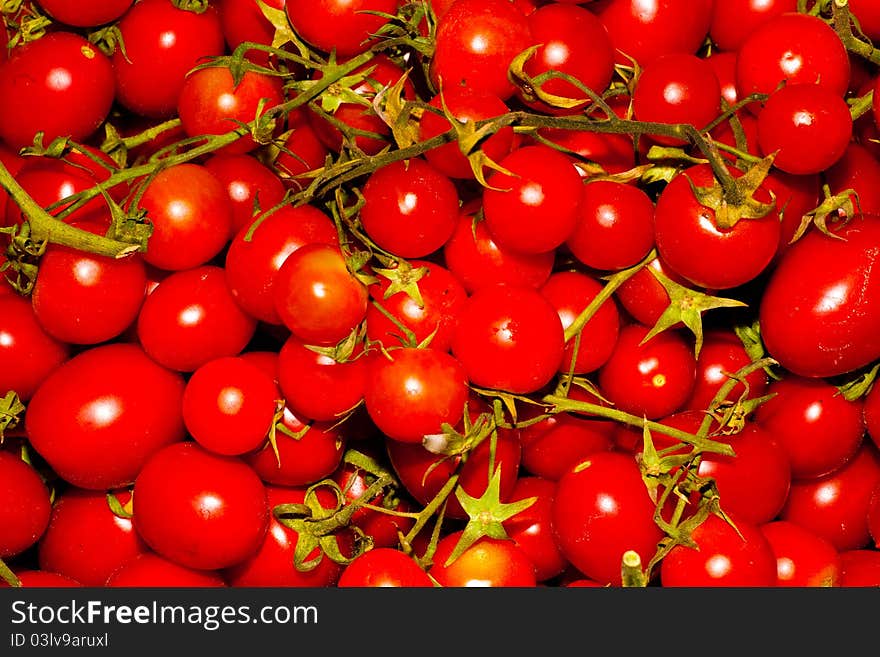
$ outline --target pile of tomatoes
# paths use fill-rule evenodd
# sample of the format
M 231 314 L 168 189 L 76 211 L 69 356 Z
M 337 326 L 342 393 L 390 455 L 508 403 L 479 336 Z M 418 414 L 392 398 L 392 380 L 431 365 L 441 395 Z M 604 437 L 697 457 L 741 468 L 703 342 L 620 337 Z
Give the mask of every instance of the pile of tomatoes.
M 880 193 L 880 4 L 870 0 L 130 0 L 23 0 L 2 3 L 0 77 L 0 585 L 251 587 L 880 586 Z

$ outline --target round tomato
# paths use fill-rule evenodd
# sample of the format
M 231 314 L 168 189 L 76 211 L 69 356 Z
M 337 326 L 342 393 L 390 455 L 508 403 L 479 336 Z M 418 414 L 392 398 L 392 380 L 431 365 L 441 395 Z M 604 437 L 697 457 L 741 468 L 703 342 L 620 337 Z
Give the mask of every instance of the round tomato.
M 432 587 L 435 583 L 420 566 L 409 556 L 397 549 L 382 547 L 369 550 L 361 554 L 345 567 L 338 579 L 337 586 L 341 588 L 360 587 Z
M 133 0 L 102 0 L 85 4 L 72 0 L 35 0 L 37 4 L 54 19 L 69 26 L 91 28 L 114 22 L 125 14 L 133 4 Z
M 380 14 L 396 15 L 398 0 L 316 0 L 308 3 L 296 2 L 284 3 L 286 13 L 291 25 L 297 34 L 308 43 L 328 53 L 335 52 L 338 57 L 343 58 L 357 54 L 369 48 L 375 40 L 375 34 L 389 19 Z M 333 30 L 327 30 L 332 24 Z
M 785 520 L 777 520 L 761 525 L 759 529 L 770 543 L 777 560 L 777 586 L 802 587 L 831 587 L 840 586 L 841 568 L 839 553 L 831 543 L 818 535 L 800 526 Z
M 713 3 L 712 19 L 709 30 L 709 35 L 715 45 L 721 50 L 735 53 L 743 43 L 757 28 L 765 23 L 770 19 L 782 13 L 797 11 L 797 0 L 726 0 Z
M 226 189 L 232 207 L 232 230 L 237 233 L 244 225 L 249 225 L 258 211 L 271 209 L 283 199 L 285 191 L 282 181 L 274 172 L 249 153 L 239 154 L 215 153 L 204 161 L 204 165 L 221 183 Z
M 188 568 L 168 560 L 153 552 L 145 552 L 130 559 L 110 574 L 104 585 L 111 588 L 128 588 L 177 587 L 208 588 L 225 587 L 226 584 L 220 574 L 214 571 Z
M 0 536 L 0 558 L 14 557 L 33 546 L 44 535 L 50 520 L 52 505 L 47 487 L 40 475 L 32 466 L 10 451 L 0 451 L 0 515 L 0 524 L 3 528 L 3 532 Z
M 534 564 L 537 582 L 544 582 L 561 574 L 569 564 L 561 554 L 552 529 L 552 509 L 556 488 L 556 481 L 535 476 L 523 476 L 518 478 L 510 499 L 512 502 L 525 499 L 536 498 L 531 505 L 504 522 L 505 530 L 517 546 L 524 551 Z
M 525 552 L 512 539 L 499 539 L 486 536 L 482 537 L 468 547 L 450 563 L 449 560 L 462 534 L 461 530 L 443 536 L 437 545 L 428 573 L 440 586 L 449 588 L 472 587 L 535 587 L 537 583 L 534 565 Z

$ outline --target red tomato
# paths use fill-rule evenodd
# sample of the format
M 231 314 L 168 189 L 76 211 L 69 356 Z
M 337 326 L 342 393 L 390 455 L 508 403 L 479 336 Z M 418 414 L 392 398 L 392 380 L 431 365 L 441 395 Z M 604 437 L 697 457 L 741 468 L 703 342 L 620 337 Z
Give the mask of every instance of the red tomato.
M 38 560 L 41 569 L 65 575 L 87 586 L 103 586 L 111 573 L 135 557 L 147 551 L 146 546 L 135 531 L 131 519 L 115 515 L 109 505 L 107 491 L 89 491 L 72 487 L 66 489 L 54 502 L 51 519 L 48 528 L 38 543 Z M 108 494 L 114 495 L 121 506 L 127 504 L 131 498 L 129 491 L 114 491 Z
M 842 550 L 839 554 L 841 568 L 840 587 L 880 587 L 880 551 L 871 549 Z
M 621 557 L 628 550 L 635 550 L 645 564 L 651 559 L 663 534 L 654 521 L 654 504 L 650 498 L 637 464 L 633 457 L 622 453 L 608 451 L 595 453 L 571 469 L 558 480 L 552 508 L 552 526 L 561 553 L 572 565 L 589 578 L 604 584 L 621 585 Z
M 3 533 L 0 537 L 0 558 L 14 557 L 29 549 L 43 536 L 49 523 L 52 505 L 47 487 L 40 475 L 32 466 L 11 452 L 0 450 L 0 524 L 3 528 Z
M 297 2 L 285 3 L 285 10 L 292 27 L 301 38 L 313 46 L 328 53 L 334 50 L 339 59 L 355 55 L 369 48 L 375 41 L 374 35 L 389 19 L 375 13 L 395 15 L 397 10 L 397 0 L 317 0 L 309 3 Z M 333 29 L 327 30 L 331 24 Z
M 188 568 L 168 560 L 152 552 L 147 552 L 136 556 L 119 567 L 108 577 L 104 585 L 111 588 L 158 588 L 175 587 L 206 588 L 225 587 L 226 584 L 220 574 L 215 571 Z
M 819 478 L 793 482 L 788 499 L 780 515 L 780 519 L 791 521 L 821 536 L 833 544 L 840 551 L 858 549 L 868 546 L 871 542 L 867 519 L 871 496 L 880 479 L 880 457 L 873 443 L 865 443 L 854 457 L 836 471 Z
M 638 187 L 613 181 L 597 180 L 584 185 L 580 205 L 579 219 L 575 228 L 566 241 L 566 246 L 579 261 L 589 267 L 601 270 L 620 270 L 633 266 L 642 260 L 654 246 L 654 203 L 645 191 Z
M 520 253 L 535 254 L 553 250 L 563 244 L 573 232 L 577 223 L 582 191 L 581 178 L 570 157 L 546 145 L 536 144 L 515 149 L 498 164 L 510 174 L 501 171 L 493 172 L 488 178 L 488 186 L 482 192 L 483 208 L 487 229 L 500 245 Z
M 564 355 L 564 330 L 557 311 L 546 297 L 534 289 L 513 285 L 497 284 L 479 289 L 472 294 L 462 308 L 452 343 L 451 352 L 464 366 L 468 379 L 473 385 L 521 394 L 527 394 L 539 390 L 549 383 L 558 372 Z
M 344 568 L 337 582 L 338 588 L 363 587 L 432 587 L 435 583 L 414 560 L 401 551 L 393 548 L 381 547 L 369 550 L 358 556 Z
M 419 258 L 429 255 L 442 247 L 454 231 L 458 217 L 459 203 L 457 191 L 451 180 L 423 158 L 414 158 L 381 167 L 369 176 L 362 190 L 364 203 L 360 211 L 360 219 L 366 235 L 382 249 L 403 258 Z
M 119 20 L 118 27 L 126 49 L 117 48 L 113 55 L 112 62 L 116 83 L 116 99 L 122 106 L 139 115 L 154 118 L 169 118 L 174 115 L 187 73 L 205 58 L 222 55 L 225 49 L 224 37 L 217 8 L 211 4 L 201 13 L 181 9 L 168 0 L 140 0 Z
M 157 362 L 170 369 L 182 372 L 193 372 L 202 365 L 215 358 L 239 355 L 254 335 L 257 321 L 237 305 L 228 289 L 223 269 L 211 264 L 171 273 L 146 298 L 138 318 L 137 335 L 144 350 Z
M 649 327 L 653 326 L 670 304 L 669 294 L 651 270 L 661 273 L 676 282 L 687 287 L 694 285 L 670 268 L 660 257 L 653 259 L 644 267 L 626 281 L 615 291 L 615 295 L 621 306 L 633 319 L 642 324 Z
M 232 356 L 212 359 L 195 370 L 187 382 L 182 401 L 183 418 L 189 434 L 203 447 L 209 451 L 223 455 L 240 455 L 262 446 L 274 421 L 277 392 L 275 381 L 256 366 L 239 357 Z
M 31 302 L 15 294 L 0 296 L 0 395 L 13 390 L 23 402 L 29 401 L 43 381 L 58 367 L 69 358 L 71 349 L 69 345 L 49 335 L 42 327 L 37 318 Z
M 31 445 L 57 475 L 73 485 L 91 490 L 106 490 L 125 486 L 132 482 L 154 452 L 184 438 L 184 426 L 180 411 L 184 385 L 182 377 L 156 363 L 138 346 L 124 343 L 108 343 L 82 351 L 53 371 L 43 382 L 31 400 L 25 418 L 25 426 Z
M 262 7 L 256 0 L 220 0 L 216 5 L 218 9 L 224 38 L 230 50 L 234 51 L 241 44 L 246 42 L 271 46 L 275 35 L 275 28 L 263 12 Z M 244 54 L 247 59 L 264 67 L 269 65 L 271 61 L 276 59 L 263 50 L 250 49 Z M 268 0 L 264 4 L 272 10 L 285 10 L 286 0 Z
M 508 77 L 508 70 L 513 58 L 533 44 L 528 21 L 524 15 L 511 3 L 506 0 L 457 0 L 443 15 L 436 27 L 434 52 L 430 64 L 430 79 L 436 91 L 459 86 L 479 89 L 498 96 L 505 101 L 514 95 L 515 87 Z
M 586 419 L 567 413 L 557 413 L 537 423 L 521 428 L 522 454 L 522 465 L 530 474 L 555 481 L 562 477 L 567 471 L 596 452 L 606 451 L 612 449 L 611 433 L 614 427 L 612 423 L 599 420 Z M 525 417 L 531 416 L 527 407 Z
M 572 338 L 566 345 L 564 355 L 558 370 L 564 373 L 584 374 L 596 371 L 609 359 L 615 347 L 619 335 L 620 317 L 616 303 L 612 298 L 601 305 L 597 311 L 582 328 L 575 353 L 576 338 Z M 579 315 L 603 289 L 603 283 L 587 274 L 576 271 L 559 271 L 552 274 L 547 281 L 540 289 L 541 294 L 557 309 L 564 330 L 572 325 Z
M 108 57 L 79 34 L 63 30 L 47 34 L 15 49 L 0 71 L 0 98 L 15 98 L 16 102 L 4 102 L 0 107 L 0 138 L 15 150 L 32 145 L 37 132 L 43 132 L 43 144 L 47 145 L 56 137 L 68 137 L 77 142 L 83 142 L 93 135 L 109 114 L 114 98 L 115 89 L 112 66 Z
M 739 49 L 747 38 L 759 27 L 772 18 L 786 12 L 795 12 L 797 8 L 797 0 L 726 0 L 713 2 L 712 20 L 709 30 L 709 35 L 715 45 L 723 51 L 735 52 Z
M 777 560 L 777 586 L 802 587 L 831 587 L 840 586 L 841 572 L 841 565 L 838 551 L 831 543 L 818 535 L 796 524 L 783 520 L 776 520 L 758 527 L 770 543 Z
M 868 527 L 873 547 L 880 548 L 880 483 L 878 483 L 871 496 L 868 509 Z
M 177 111 L 185 132 L 190 137 L 224 134 L 240 127 L 240 122 L 249 123 L 284 101 L 283 82 L 279 77 L 247 69 L 237 83 L 230 69 L 225 66 L 211 66 L 193 71 L 186 77 L 178 99 Z M 249 134 L 220 149 L 222 153 L 244 153 L 252 151 L 259 145 Z
M 163 169 L 149 181 L 138 206 L 145 211 L 153 229 L 144 258 L 147 263 L 165 270 L 178 271 L 204 265 L 220 253 L 232 235 L 232 205 L 221 182 L 204 166 L 185 162 Z
M 808 83 L 797 84 L 789 82 L 786 86 L 772 93 L 758 116 L 758 142 L 763 155 L 775 153 L 774 166 L 786 172 L 797 175 L 815 174 L 827 169 L 840 160 L 852 138 L 852 117 L 847 103 L 842 97 L 823 85 Z
M 69 26 L 91 28 L 114 22 L 125 14 L 133 4 L 133 0 L 104 0 L 84 4 L 73 0 L 34 0 L 50 17 Z
M 152 455 L 138 475 L 134 485 L 134 526 L 141 538 L 160 555 L 182 566 L 204 570 L 215 570 L 239 564 L 257 551 L 265 538 L 271 513 L 265 487 L 254 471 L 239 459 L 211 454 L 194 442 L 182 442 L 162 449 Z
M 819 174 L 807 175 L 788 174 L 778 169 L 772 169 L 764 182 L 768 190 L 776 196 L 776 206 L 780 211 L 781 225 L 780 240 L 776 258 L 788 248 L 801 223 L 803 216 L 817 207 L 820 202 L 822 181 Z
M 38 570 L 29 570 L 19 570 L 14 572 L 17 577 L 22 588 L 58 588 L 81 587 L 85 585 L 60 574 Z M 10 585 L 0 578 L 0 588 L 5 588 Z
M 880 214 L 880 163 L 870 149 L 852 140 L 847 146 L 842 157 L 821 174 L 826 182 L 832 195 L 839 195 L 850 189 L 855 193 L 850 196 L 857 211 L 869 214 Z
M 267 210 L 273 207 L 283 199 L 285 190 L 280 178 L 270 169 L 250 154 L 235 154 L 215 153 L 204 162 L 204 166 L 217 178 L 226 189 L 232 207 L 232 231 L 236 232 L 246 225 L 250 224 L 258 210 Z
M 880 39 L 880 12 L 878 6 L 869 0 L 849 0 L 849 10 L 858 21 L 859 29 L 872 40 Z
M 617 342 L 611 355 L 598 372 L 598 383 L 603 395 L 620 410 L 653 419 L 668 415 L 682 408 L 690 396 L 696 382 L 696 361 L 692 346 L 682 333 L 674 329 L 666 329 L 642 344 L 649 331 L 648 327 L 638 324 L 631 324 L 621 328 Z
M 732 516 L 733 526 L 717 515 L 709 515 L 690 535 L 698 547 L 694 548 L 682 545 L 675 546 L 663 559 L 660 566 L 660 580 L 663 587 L 775 587 L 777 582 L 777 560 L 771 544 L 756 525 Z
M 338 246 L 318 242 L 304 245 L 289 255 L 279 269 L 272 284 L 276 312 L 286 327 L 295 335 L 306 343 L 318 345 L 333 345 L 345 338 L 365 317 L 368 299 L 367 288 L 349 270 L 345 259 Z
M 768 352 L 788 371 L 805 377 L 829 377 L 846 373 L 868 364 L 880 356 L 880 337 L 875 329 L 880 309 L 872 292 L 877 283 L 876 252 L 873 247 L 880 238 L 880 220 L 875 216 L 859 215 L 834 231 L 839 240 L 815 230 L 787 249 L 767 281 L 759 304 L 761 334 Z
M 462 534 L 460 530 L 446 535 L 438 542 L 428 574 L 436 580 L 440 586 L 450 588 L 473 587 L 533 587 L 537 585 L 534 565 L 525 552 L 512 539 L 499 539 L 483 536 L 469 547 L 451 563 L 447 562 Z
M 504 522 L 505 530 L 517 546 L 525 552 L 534 564 L 537 582 L 544 582 L 561 574 L 569 564 L 560 552 L 552 528 L 552 509 L 556 488 L 556 481 L 534 476 L 523 476 L 518 478 L 511 496 L 511 502 L 535 497 L 533 504 Z
M 863 442 L 864 428 L 862 421 L 863 401 L 847 401 L 835 386 L 826 380 L 801 377 L 790 373 L 780 380 L 768 384 L 767 393 L 776 395 L 758 407 L 754 420 L 771 434 L 787 453 L 794 480 L 808 480 L 827 475 L 841 468 L 857 453 Z
M 496 242 L 488 229 L 485 221 L 474 222 L 473 216 L 463 212 L 459 217 L 455 230 L 442 249 L 445 265 L 460 281 L 469 294 L 480 288 L 500 283 L 507 283 L 532 288 L 539 288 L 550 276 L 554 263 L 554 252 L 533 253 L 520 253 L 505 247 Z
M 370 358 L 367 367 L 364 401 L 368 414 L 378 428 L 388 437 L 399 441 L 420 444 L 426 435 L 441 434 L 443 424 L 454 426 L 462 419 L 468 397 L 468 380 L 464 365 L 449 354 L 428 348 L 405 347 L 387 351 L 387 357 L 378 354 Z
M 880 386 L 874 385 L 863 399 L 862 410 L 863 423 L 869 437 L 880 449 Z

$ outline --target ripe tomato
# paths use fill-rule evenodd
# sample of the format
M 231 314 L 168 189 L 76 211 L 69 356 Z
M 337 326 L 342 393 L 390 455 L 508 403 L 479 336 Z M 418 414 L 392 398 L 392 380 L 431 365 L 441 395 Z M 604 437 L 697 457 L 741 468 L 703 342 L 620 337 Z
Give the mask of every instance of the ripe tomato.
M 772 18 L 782 13 L 797 11 L 797 0 L 728 0 L 713 3 L 712 19 L 709 30 L 709 35 L 715 45 L 722 51 L 734 52 L 738 50 L 749 36 L 759 27 Z
M 875 587 L 880 586 L 880 551 L 872 549 L 854 549 L 839 552 L 841 569 L 840 587 Z
M 105 0 L 83 4 L 74 0 L 35 0 L 35 4 L 39 5 L 48 15 L 57 21 L 69 26 L 91 28 L 114 22 L 125 14 L 133 4 L 133 0 Z
M 841 568 L 839 553 L 831 543 L 818 535 L 796 524 L 783 520 L 777 520 L 761 525 L 759 529 L 770 543 L 777 560 L 777 586 L 812 587 L 831 587 L 840 586 Z
M 612 298 L 601 305 L 597 311 L 583 327 L 580 333 L 580 339 L 575 353 L 575 337 L 566 344 L 564 355 L 558 369 L 563 373 L 586 374 L 599 369 L 610 357 L 615 347 L 619 335 L 620 317 L 616 303 Z M 564 330 L 572 325 L 579 315 L 602 290 L 603 284 L 589 275 L 578 271 L 557 271 L 551 275 L 540 289 L 541 294 L 557 309 Z
M 407 443 L 421 443 L 426 435 L 442 433 L 442 424 L 454 426 L 462 419 L 468 397 L 468 382 L 465 366 L 450 354 L 429 348 L 402 347 L 388 351 L 386 356 L 380 355 L 371 356 L 367 366 L 364 401 L 367 412 L 377 427 L 389 438 Z
M 614 427 L 612 423 L 599 420 L 586 419 L 567 413 L 556 413 L 536 423 L 521 429 L 522 453 L 522 465 L 530 474 L 555 481 L 562 477 L 567 471 L 596 452 L 605 451 L 612 449 L 611 433 Z M 538 413 L 527 408 L 523 412 L 524 419 Z M 570 397 L 574 397 L 570 390 Z
M 135 321 L 146 295 L 147 278 L 145 265 L 141 254 L 135 253 L 123 259 L 94 255 L 81 250 L 51 243 L 47 248 L 40 261 L 38 276 L 31 297 L 35 315 L 43 329 L 58 340 L 70 344 L 89 345 L 108 341 L 120 335 Z M 105 229 L 100 225 L 76 223 L 77 227 L 102 236 Z
M 212 3 L 201 13 L 181 9 L 168 0 L 138 0 L 119 21 L 118 26 L 125 49 L 116 48 L 112 58 L 112 65 L 116 83 L 116 100 L 124 107 L 138 115 L 154 118 L 170 118 L 176 111 L 179 97 L 187 73 L 205 58 L 222 55 L 225 49 L 224 37 L 217 8 Z
M 675 546 L 663 559 L 660 566 L 660 580 L 663 587 L 775 587 L 777 582 L 777 560 L 771 544 L 758 527 L 752 523 L 731 516 L 732 525 L 716 515 L 709 515 L 690 535 L 698 547 L 694 548 L 682 545 Z
M 489 187 L 483 189 L 482 200 L 486 225 L 494 240 L 503 246 L 521 253 L 535 254 L 553 250 L 563 244 L 573 232 L 577 222 L 582 190 L 581 178 L 570 157 L 546 145 L 536 144 L 515 149 L 498 164 L 509 173 L 494 171 L 487 180 Z
M 58 588 L 81 587 L 85 585 L 60 574 L 39 570 L 25 569 L 14 571 L 22 588 Z M 0 579 L 0 588 L 5 588 L 9 586 L 5 580 Z
M 138 474 L 134 487 L 134 527 L 149 547 L 166 558 L 182 566 L 204 570 L 222 569 L 239 563 L 256 553 L 265 538 L 271 514 L 265 487 L 254 471 L 239 459 L 212 454 L 193 442 L 183 442 L 163 448 L 153 454 Z
M 68 137 L 78 142 L 83 142 L 93 135 L 109 113 L 114 99 L 115 87 L 110 59 L 81 35 L 72 31 L 60 30 L 16 48 L 0 71 L 0 97 L 7 99 L 16 98 L 15 102 L 4 102 L 0 107 L 0 138 L 16 150 L 32 145 L 37 132 L 43 132 L 43 144 L 47 145 L 56 137 Z
M 772 93 L 758 116 L 758 142 L 763 155 L 775 153 L 774 166 L 786 172 L 797 175 L 816 174 L 832 166 L 843 156 L 852 137 L 852 117 L 847 103 L 843 98 L 825 86 L 811 83 L 789 84 Z
M 349 270 L 345 259 L 338 246 L 317 242 L 304 245 L 289 255 L 279 269 L 273 281 L 272 290 L 276 312 L 286 327 L 295 335 L 308 344 L 323 345 L 333 345 L 345 338 L 365 317 L 368 299 L 367 288 Z
M 14 391 L 22 401 L 27 402 L 50 373 L 69 358 L 71 350 L 69 345 L 51 336 L 43 329 L 36 316 L 32 303 L 16 294 L 0 296 L 0 394 L 4 395 L 9 391 Z
M 823 179 L 827 182 L 831 194 L 836 195 L 842 194 L 847 190 L 853 190 L 854 194 L 850 197 L 861 212 L 869 214 L 880 214 L 880 166 L 880 162 L 870 149 L 852 140 L 847 146 L 842 156 L 826 170 L 822 172 Z
M 435 48 L 430 64 L 430 80 L 436 91 L 459 86 L 480 89 L 493 94 L 506 101 L 514 95 L 515 87 L 508 77 L 508 70 L 513 58 L 533 44 L 533 40 L 527 19 L 512 3 L 505 0 L 457 0 L 443 15 L 437 23 L 435 37 Z
M 552 507 L 552 526 L 561 553 L 571 564 L 586 576 L 604 584 L 621 585 L 621 557 L 628 550 L 635 550 L 646 564 L 652 557 L 663 534 L 654 521 L 654 504 L 650 498 L 637 464 L 632 456 L 617 452 L 608 451 L 595 453 L 571 469 L 559 479 Z
M 474 385 L 522 394 L 538 391 L 550 382 L 558 372 L 564 356 L 564 330 L 556 309 L 538 290 L 514 285 L 497 284 L 479 289 L 472 294 L 462 308 L 452 343 L 451 351 L 464 367 L 469 381 Z
M 284 101 L 283 83 L 279 77 L 247 69 L 237 83 L 230 69 L 225 66 L 211 66 L 192 71 L 186 78 L 178 98 L 177 112 L 185 132 L 190 137 L 224 134 L 240 127 L 240 122 L 249 123 Z M 257 148 L 258 144 L 250 135 L 246 135 L 223 147 L 221 153 L 247 153 Z
M 341 588 L 358 587 L 434 587 L 434 582 L 420 566 L 409 556 L 397 549 L 384 547 L 370 549 L 361 554 L 345 567 L 338 579 L 337 586 Z
M 215 153 L 204 161 L 204 165 L 221 183 L 226 189 L 232 207 L 232 229 L 235 233 L 245 225 L 249 225 L 257 212 L 274 207 L 284 197 L 285 189 L 281 179 L 270 169 L 250 154 L 235 154 Z
M 862 408 L 862 415 L 864 426 L 867 431 L 868 436 L 880 449 L 880 386 L 874 385 L 863 399 Z
M 364 230 L 369 238 L 382 249 L 403 258 L 419 258 L 429 255 L 442 247 L 454 231 L 458 217 L 459 205 L 457 190 L 451 180 L 423 158 L 414 158 L 381 167 L 369 176 L 362 190 L 364 202 L 359 215 Z
M 128 561 L 147 551 L 147 547 L 136 533 L 131 519 L 118 516 L 109 508 L 107 491 L 90 491 L 70 486 L 54 501 L 50 523 L 38 545 L 38 561 L 41 569 L 65 575 L 87 586 L 103 586 L 110 574 Z M 110 492 L 122 506 L 131 500 L 130 492 L 121 490 Z
M 788 371 L 805 377 L 829 377 L 852 371 L 873 361 L 880 355 L 880 342 L 876 331 L 878 306 L 872 291 L 877 284 L 875 261 L 877 254 L 873 247 L 880 238 L 880 217 L 859 214 L 834 232 L 840 239 L 827 236 L 818 231 L 812 231 L 785 251 L 764 287 L 759 307 L 761 332 L 767 351 Z
M 234 51 L 241 44 L 246 42 L 271 46 L 275 35 L 275 28 L 263 13 L 261 5 L 253 0 L 220 0 L 216 5 L 218 9 L 224 38 L 230 50 Z M 259 65 L 266 67 L 275 59 L 266 52 L 260 50 L 250 49 L 244 54 L 247 59 Z M 286 0 L 268 0 L 265 5 L 274 10 L 285 10 Z
M 194 372 L 197 368 L 215 358 L 238 355 L 244 350 L 256 331 L 256 320 L 238 306 L 228 289 L 223 268 L 211 264 L 171 273 L 146 297 L 138 317 L 137 337 L 144 350 L 157 362 L 170 369 L 182 372 Z
M 468 587 L 533 587 L 537 585 L 534 565 L 525 552 L 512 539 L 498 539 L 485 536 L 480 538 L 449 564 L 446 564 L 462 534 L 460 530 L 443 536 L 438 543 L 428 573 L 440 586 L 453 588 Z
M 274 419 L 277 394 L 277 388 L 273 379 L 256 366 L 239 357 L 231 356 L 212 359 L 194 371 L 187 382 L 182 401 L 183 419 L 189 433 L 202 447 L 211 452 L 223 455 L 239 455 L 255 450 L 263 445 Z
M 849 401 L 842 396 L 837 388 L 826 380 L 802 377 L 789 373 L 783 379 L 773 381 L 768 385 L 767 393 L 776 395 L 759 406 L 755 414 L 755 422 L 771 433 L 787 454 L 794 480 L 811 480 L 831 473 L 842 467 L 857 453 L 863 442 L 864 428 L 862 421 L 863 402 L 857 400 Z
M 690 282 L 676 272 L 670 269 L 660 257 L 655 257 L 634 275 L 628 279 L 615 291 L 615 295 L 623 310 L 636 321 L 648 327 L 653 326 L 670 304 L 670 297 L 665 288 L 650 270 L 661 273 L 680 285 L 693 286 Z
M 535 476 L 521 476 L 517 480 L 510 498 L 511 502 L 535 497 L 537 499 L 530 506 L 504 522 L 504 528 L 515 544 L 527 554 L 535 568 L 535 575 L 538 582 L 544 582 L 561 574 L 569 564 L 561 554 L 552 529 L 552 509 L 556 488 L 556 481 Z
M 555 260 L 554 251 L 539 253 L 520 253 L 505 247 L 496 242 L 488 229 L 485 221 L 475 222 L 472 214 L 462 213 L 458 219 L 456 227 L 448 241 L 444 244 L 442 252 L 445 265 L 456 276 L 469 294 L 480 288 L 500 283 L 507 283 L 532 288 L 539 288 L 550 276 Z
M 182 377 L 156 363 L 138 346 L 124 343 L 108 343 L 82 351 L 56 369 L 42 382 L 30 402 L 25 417 L 25 428 L 31 445 L 59 477 L 73 485 L 91 490 L 106 490 L 125 486 L 133 481 L 147 460 L 158 449 L 183 439 L 185 431 L 180 409 L 184 386 Z
M 145 552 L 130 559 L 110 574 L 104 585 L 111 588 L 154 588 L 180 587 L 207 588 L 225 587 L 226 584 L 220 574 L 215 571 L 188 568 L 168 560 L 153 552 Z
M 0 511 L 0 524 L 3 528 L 3 533 L 0 537 L 0 558 L 14 557 L 31 548 L 44 534 L 49 523 L 52 506 L 48 489 L 40 475 L 32 466 L 10 451 L 0 451 Z
M 345 58 L 362 52 L 375 42 L 375 33 L 389 20 L 380 14 L 395 15 L 397 10 L 397 0 L 317 0 L 309 3 L 297 2 L 284 3 L 287 16 L 293 28 L 302 39 L 313 46 L 328 53 L 334 51 L 339 58 Z M 327 29 L 330 25 L 334 26 L 332 30 Z
M 580 205 L 579 218 L 575 228 L 566 241 L 566 246 L 581 263 L 594 269 L 615 271 L 634 266 L 646 256 L 654 245 L 654 203 L 647 193 L 639 187 L 614 181 L 597 180 L 584 185 Z
M 630 324 L 623 327 L 610 357 L 598 371 L 598 383 L 603 395 L 613 403 L 619 410 L 653 419 L 668 415 L 682 408 L 690 396 L 696 382 L 696 361 L 692 347 L 682 333 L 674 329 L 666 329 L 642 344 L 649 331 L 648 327 L 638 324 Z

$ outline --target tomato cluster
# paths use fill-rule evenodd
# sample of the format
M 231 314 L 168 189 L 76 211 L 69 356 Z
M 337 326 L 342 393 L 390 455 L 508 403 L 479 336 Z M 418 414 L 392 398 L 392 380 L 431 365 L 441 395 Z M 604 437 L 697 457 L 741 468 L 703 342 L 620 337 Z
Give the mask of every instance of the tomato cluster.
M 880 183 L 880 12 L 872 0 L 657 0 L 528 0 L 28 0 L 4 5 L 0 75 L 0 586 L 362 587 L 879 586 L 880 562 Z

